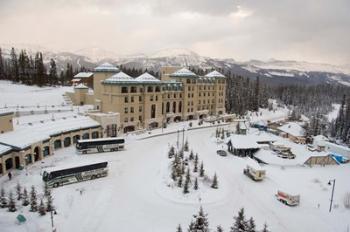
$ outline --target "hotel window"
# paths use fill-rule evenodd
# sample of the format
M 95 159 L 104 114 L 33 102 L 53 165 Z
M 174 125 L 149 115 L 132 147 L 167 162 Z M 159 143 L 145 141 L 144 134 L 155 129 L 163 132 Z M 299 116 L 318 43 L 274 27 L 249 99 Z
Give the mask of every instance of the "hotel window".
M 158 101 L 158 95 L 156 95 L 155 100 L 156 101 Z
M 153 101 L 154 97 L 152 94 L 150 97 L 150 101 Z
M 134 107 L 130 107 L 130 113 L 134 113 Z
M 188 87 L 188 91 L 191 91 L 191 87 L 189 85 Z
M 139 112 L 142 112 L 142 106 L 139 106 Z
M 137 92 L 137 88 L 134 86 L 132 86 L 131 89 L 130 93 L 131 92 L 132 93 L 136 93 Z
M 139 89 L 141 93 L 143 92 L 143 88 L 141 86 L 140 89 Z
M 133 116 L 132 118 L 131 116 L 130 121 L 133 122 L 134 120 Z
M 124 102 L 127 103 L 128 103 L 128 99 L 127 95 L 124 99 Z
M 122 87 L 121 91 L 122 89 L 122 93 L 128 93 L 128 87 Z
M 191 80 L 189 79 L 187 79 L 187 84 L 190 84 L 191 82 Z
M 139 116 L 139 121 L 142 122 L 142 116 Z
M 154 87 L 150 86 L 147 88 L 147 92 L 153 92 L 153 88 Z
M 155 92 L 160 92 L 160 87 L 158 85 L 155 89 Z
M 126 116 L 124 119 L 125 124 L 126 123 L 128 122 L 128 118 Z
M 142 96 L 139 96 L 139 102 L 142 102 Z
M 134 96 L 131 96 L 131 102 L 134 102 Z
M 124 113 L 128 113 L 128 108 L 126 106 L 124 109 Z

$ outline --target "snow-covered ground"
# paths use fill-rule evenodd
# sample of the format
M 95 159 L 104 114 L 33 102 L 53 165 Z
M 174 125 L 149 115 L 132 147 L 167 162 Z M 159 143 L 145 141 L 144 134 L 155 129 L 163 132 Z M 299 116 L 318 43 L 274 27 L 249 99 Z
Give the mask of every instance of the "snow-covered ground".
M 342 203 L 345 193 L 350 191 L 350 186 L 347 178 L 350 174 L 349 165 L 310 168 L 298 166 L 282 168 L 274 165 L 262 167 L 267 171 L 267 178 L 261 183 L 254 182 L 242 174 L 242 170 L 249 161 L 244 158 L 238 158 L 233 156 L 221 157 L 216 154 L 217 145 L 213 139 L 215 128 L 208 128 L 185 132 L 192 149 L 199 154 L 200 159 L 204 161 L 206 171 L 210 177 L 216 171 L 219 181 L 219 187 L 217 196 L 211 195 L 207 199 L 203 194 L 201 202 L 191 201 L 185 201 L 164 190 L 164 165 L 168 158 L 167 151 L 169 144 L 176 144 L 177 134 L 172 134 L 140 140 L 134 138 L 127 140 L 126 151 L 80 156 L 75 153 L 74 148 L 61 149 L 53 156 L 28 168 L 28 175 L 23 171 L 16 172 L 12 181 L 8 181 L 6 176 L 0 179 L 0 183 L 7 189 L 14 188 L 17 182 L 28 187 L 33 184 L 40 189 L 43 184 L 41 180 L 40 171 L 44 167 L 82 161 L 99 159 L 109 161 L 110 172 L 108 177 L 92 181 L 74 184 L 54 189 L 53 193 L 58 213 L 54 219 L 58 231 L 174 231 L 178 222 L 187 227 L 193 214 L 197 211 L 201 204 L 208 213 L 212 229 L 219 224 L 227 228 L 232 224 L 232 216 L 237 213 L 240 207 L 244 207 L 247 214 L 253 216 L 260 228 L 264 222 L 268 223 L 272 231 L 345 231 L 349 225 L 350 210 L 346 210 Z M 40 217 L 37 213 L 28 213 L 27 209 L 22 212 L 29 219 L 25 225 L 15 225 L 15 213 L 9 213 L 0 208 L 0 225 L 3 231 L 48 231 L 50 227 L 50 221 L 49 216 Z M 274 194 L 279 190 L 298 192 L 301 196 L 301 205 L 296 207 L 289 207 L 282 204 L 275 199 Z M 328 210 L 331 187 L 327 185 L 328 179 L 336 179 L 336 189 L 333 203 L 337 206 L 330 214 Z M 83 194 L 79 195 L 82 188 Z
M 331 122 L 331 121 L 336 119 L 338 115 L 340 107 L 340 104 L 332 104 L 333 109 L 332 111 L 328 113 L 327 117 L 329 122 Z
M 254 217 L 259 229 L 266 221 L 271 231 L 301 232 L 313 230 L 320 232 L 333 231 L 338 232 L 347 231 L 350 225 L 350 210 L 343 208 L 343 198 L 346 192 L 350 192 L 350 185 L 348 179 L 350 172 L 350 164 L 312 168 L 301 166 L 298 157 L 310 155 L 305 146 L 295 144 L 285 139 L 275 136 L 279 142 L 292 147 L 292 151 L 298 156 L 295 161 L 278 159 L 274 165 L 265 165 L 261 167 L 267 171 L 267 178 L 261 182 L 254 182 L 242 173 L 243 169 L 251 160 L 232 156 L 222 157 L 215 154 L 218 148 L 222 149 L 223 144 L 217 144 L 214 136 L 216 127 L 228 127 L 232 130 L 236 125 L 217 125 L 213 127 L 188 130 L 185 134 L 190 146 L 204 164 L 207 176 L 211 176 L 216 172 L 218 176 L 219 190 L 202 189 L 200 184 L 198 193 L 183 197 L 180 192 L 167 187 L 165 180 L 169 172 L 167 166 L 169 162 L 167 152 L 170 144 L 176 144 L 178 135 L 176 131 L 183 128 L 189 128 L 188 122 L 172 123 L 164 130 L 160 129 L 138 135 L 129 133 L 126 138 L 126 150 L 117 152 L 83 155 L 76 154 L 74 146 L 56 151 L 54 155 L 30 166 L 25 170 L 13 172 L 13 177 L 10 182 L 6 176 L 0 177 L 0 187 L 4 187 L 7 191 L 14 190 L 17 183 L 27 187 L 36 186 L 41 198 L 43 185 L 41 174 L 43 168 L 70 164 L 76 162 L 86 162 L 100 160 L 109 161 L 109 175 L 104 178 L 65 186 L 53 190 L 54 203 L 57 209 L 54 221 L 57 231 L 93 232 L 124 231 L 150 231 L 159 232 L 174 231 L 179 222 L 184 229 L 189 224 L 193 214 L 197 212 L 201 204 L 208 214 L 211 229 L 220 224 L 227 230 L 233 224 L 233 217 L 241 207 L 245 208 L 247 215 Z M 47 90 L 0 82 L 1 95 L 0 104 L 29 106 L 60 104 L 65 101 L 62 95 L 66 90 L 62 88 Z M 28 208 L 19 207 L 17 213 L 10 213 L 0 208 L 0 232 L 50 231 L 51 223 L 49 214 L 42 217 L 37 213 L 28 212 Z M 301 194 L 301 204 L 296 207 L 288 207 L 277 201 L 274 196 L 277 190 Z M 262 115 L 251 113 L 252 120 L 280 120 L 288 116 L 288 110 L 280 108 L 275 112 L 261 109 Z M 22 123 L 34 122 L 51 118 L 50 113 L 41 115 L 25 116 L 19 118 L 19 128 Z M 327 184 L 330 179 L 336 179 L 334 202 L 335 209 L 328 213 L 331 188 Z M 19 212 L 26 216 L 27 222 L 21 225 L 16 224 L 16 217 Z M 68 117 L 70 112 L 59 113 Z M 194 120 L 193 127 L 199 127 Z M 253 130 L 248 133 L 260 133 Z

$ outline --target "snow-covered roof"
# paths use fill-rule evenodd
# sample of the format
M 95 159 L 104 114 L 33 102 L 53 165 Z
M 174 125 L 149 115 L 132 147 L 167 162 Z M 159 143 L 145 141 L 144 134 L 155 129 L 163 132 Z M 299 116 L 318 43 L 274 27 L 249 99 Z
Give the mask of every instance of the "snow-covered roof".
M 104 63 L 94 69 L 95 72 L 117 72 L 120 70 L 117 67 L 109 63 Z
M 214 78 L 225 78 L 225 76 L 219 72 L 215 70 L 205 75 L 205 77 Z
M 76 116 L 63 119 L 41 123 L 30 124 L 24 125 L 13 131 L 5 133 L 0 135 L 0 143 L 8 145 L 13 147 L 22 149 L 27 147 L 34 143 L 46 140 L 55 135 L 71 131 L 83 129 L 87 128 L 98 127 L 100 124 L 94 120 L 87 116 Z
M 297 137 L 306 135 L 305 134 L 305 131 L 303 127 L 297 123 L 295 122 L 289 122 L 284 125 L 280 127 L 278 127 L 278 129 L 284 132 Z
M 75 78 L 88 78 L 93 76 L 93 73 L 91 72 L 80 72 L 73 77 Z
M 128 81 L 132 81 L 135 79 L 125 73 L 121 71 L 116 74 L 115 74 L 112 76 L 106 79 L 104 82 L 110 83 L 119 82 Z
M 256 148 L 260 148 L 264 146 L 263 144 L 259 144 L 259 143 L 268 142 L 273 142 L 277 140 L 271 135 L 266 133 L 262 133 L 264 134 L 250 134 L 246 135 L 234 134 L 229 137 L 227 141 L 231 141 L 233 148 L 244 149 L 248 149 L 252 148 L 252 149 Z
M 175 77 L 196 77 L 197 75 L 191 71 L 186 68 L 181 68 L 183 69 L 178 70 L 170 75 L 170 76 Z
M 88 87 L 82 83 L 79 84 L 73 88 L 77 89 L 88 89 Z
M 3 153 L 4 154 L 10 151 L 11 150 L 13 149 L 9 146 L 5 146 L 7 145 L 0 144 L 0 157 Z
M 146 72 L 144 73 L 135 79 L 138 81 L 145 82 L 159 82 L 161 81 L 152 75 Z

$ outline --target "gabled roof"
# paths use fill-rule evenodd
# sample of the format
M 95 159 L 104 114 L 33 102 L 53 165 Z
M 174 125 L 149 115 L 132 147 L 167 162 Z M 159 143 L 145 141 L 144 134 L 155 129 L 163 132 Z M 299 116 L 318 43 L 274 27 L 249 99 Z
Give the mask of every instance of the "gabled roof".
M 226 78 L 224 75 L 219 72 L 215 70 L 205 75 L 205 77 L 214 78 Z
M 305 130 L 302 126 L 295 122 L 289 122 L 284 125 L 280 127 L 278 127 L 279 130 L 294 136 L 296 137 L 300 137 L 305 135 Z
M 11 151 L 13 149 L 9 146 L 5 146 L 7 145 L 0 144 L 0 158 L 3 154 L 4 155 Z
M 183 69 L 178 70 L 170 75 L 172 77 L 197 77 L 197 75 L 191 71 L 186 68 L 181 68 Z
M 159 82 L 161 81 L 152 75 L 146 72 L 144 73 L 135 79 L 138 81 L 143 82 Z
M 120 70 L 117 67 L 109 63 L 104 63 L 100 65 L 93 70 L 96 72 L 117 72 Z
M 118 73 L 106 79 L 104 82 L 110 83 L 119 82 L 130 81 L 134 81 L 135 79 L 125 73 L 121 71 L 121 72 Z
M 91 72 L 80 72 L 73 77 L 75 78 L 88 78 L 93 76 L 93 73 Z

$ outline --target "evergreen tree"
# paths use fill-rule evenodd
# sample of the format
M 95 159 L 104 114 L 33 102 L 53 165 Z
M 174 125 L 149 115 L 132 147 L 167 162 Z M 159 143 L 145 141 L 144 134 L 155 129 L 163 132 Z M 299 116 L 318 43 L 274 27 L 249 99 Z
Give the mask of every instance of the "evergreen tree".
M 189 145 L 187 140 L 186 139 L 184 147 L 184 151 L 189 151 Z
M 198 172 L 198 154 L 195 155 L 194 164 L 194 168 L 193 172 Z
M 180 224 L 177 226 L 176 232 L 182 232 L 182 228 Z
M 9 194 L 9 198 L 8 211 L 13 212 L 17 211 L 16 205 L 13 195 L 12 190 Z
M 40 215 L 43 216 L 47 213 L 46 212 L 45 206 L 42 198 L 40 201 L 39 210 L 38 210 Z
M 190 171 L 188 167 L 186 174 L 184 186 L 183 191 L 184 195 L 185 194 L 189 193 L 189 189 L 190 177 Z
M 54 59 L 52 59 L 50 60 L 49 75 L 49 81 L 50 85 L 54 85 L 57 84 L 58 80 L 57 72 L 57 68 L 56 63 Z
M 207 214 L 205 213 L 204 212 L 202 207 L 201 206 L 198 215 L 193 215 L 193 219 L 195 219 L 190 223 L 189 227 L 188 232 L 209 232 L 209 223 L 207 218 Z
M 267 224 L 265 222 L 262 232 L 270 232 L 268 229 Z
M 247 223 L 245 219 L 244 208 L 241 208 L 239 212 L 238 211 L 238 216 L 233 218 L 235 221 L 233 226 L 231 228 L 230 232 L 246 232 L 248 227 Z
M 193 150 L 192 149 L 189 156 L 189 160 L 193 160 L 194 158 Z
M 2 187 L 0 191 L 0 204 L 1 208 L 4 208 L 8 206 L 8 202 L 6 197 L 5 196 L 5 191 L 3 187 Z
M 256 227 L 254 219 L 251 217 L 247 223 L 247 230 L 245 231 L 250 232 L 256 232 Z
M 10 72 L 11 80 L 17 82 L 19 81 L 18 66 L 17 54 L 16 53 L 14 48 L 12 47 L 10 54 L 11 71 Z
M 212 183 L 211 188 L 218 189 L 218 181 L 216 173 L 215 172 Z
M 173 157 L 175 154 L 175 150 L 174 146 L 171 146 L 168 153 L 168 158 L 173 158 Z
M 43 57 L 41 52 L 37 52 L 35 56 L 35 66 L 36 76 L 36 80 L 35 84 L 39 85 L 37 86 L 42 86 L 46 84 L 47 83 L 46 76 L 46 72 L 45 67 L 43 61 Z
M 46 211 L 49 212 L 53 211 L 54 209 L 53 202 L 53 198 L 51 194 L 51 191 L 48 191 L 46 198 L 47 199 L 46 204 Z
M 181 174 L 178 179 L 177 186 L 181 188 L 182 186 L 183 178 Z
M 5 79 L 5 73 L 4 60 L 2 54 L 2 50 L 0 47 L 0 80 Z
M 24 188 L 23 192 L 22 201 L 22 205 L 25 206 L 29 205 L 30 201 L 29 203 L 28 197 L 28 193 L 26 188 Z
M 16 189 L 17 199 L 19 202 L 22 198 L 22 188 L 20 184 L 18 183 L 17 182 Z
M 194 190 L 198 190 L 198 179 L 196 176 L 194 184 Z
M 215 231 L 219 232 L 223 232 L 224 231 L 222 227 L 219 225 L 218 227 L 217 225 L 217 230 Z
M 34 186 L 31 187 L 30 199 L 30 203 L 31 207 L 30 206 L 30 211 L 35 212 L 37 211 L 37 200 L 36 191 Z
M 204 177 L 205 172 L 203 162 L 201 162 L 199 175 L 200 177 Z

